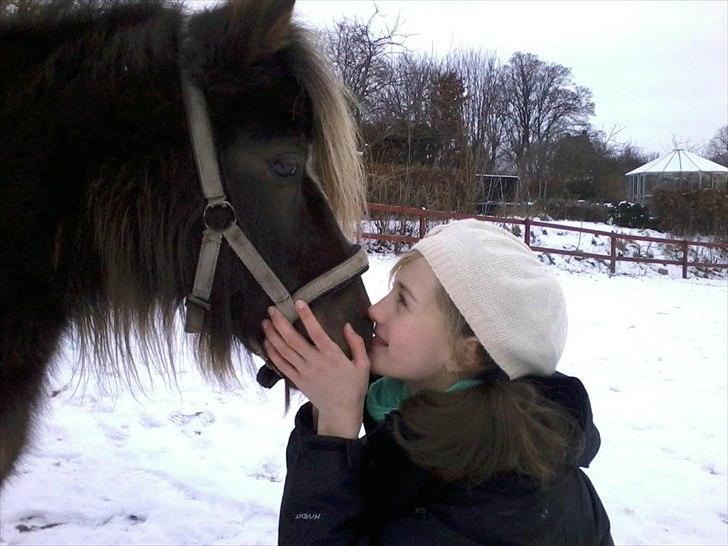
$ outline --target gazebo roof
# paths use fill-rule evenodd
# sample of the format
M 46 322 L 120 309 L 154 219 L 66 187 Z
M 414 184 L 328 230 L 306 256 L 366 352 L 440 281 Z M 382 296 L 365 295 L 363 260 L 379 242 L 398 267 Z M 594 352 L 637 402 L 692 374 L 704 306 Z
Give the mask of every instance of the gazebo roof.
M 728 173 L 728 168 L 690 152 L 678 148 L 669 153 L 635 169 L 627 173 L 626 176 L 638 174 L 648 174 L 689 173 Z

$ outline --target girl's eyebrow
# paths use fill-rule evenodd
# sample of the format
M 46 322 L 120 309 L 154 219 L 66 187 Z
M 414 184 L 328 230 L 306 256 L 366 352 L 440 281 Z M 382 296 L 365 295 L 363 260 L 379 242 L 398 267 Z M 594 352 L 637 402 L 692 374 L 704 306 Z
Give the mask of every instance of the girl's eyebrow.
M 399 280 L 395 280 L 394 286 L 399 288 L 404 292 L 415 302 L 417 302 L 417 300 L 411 290 L 403 283 Z

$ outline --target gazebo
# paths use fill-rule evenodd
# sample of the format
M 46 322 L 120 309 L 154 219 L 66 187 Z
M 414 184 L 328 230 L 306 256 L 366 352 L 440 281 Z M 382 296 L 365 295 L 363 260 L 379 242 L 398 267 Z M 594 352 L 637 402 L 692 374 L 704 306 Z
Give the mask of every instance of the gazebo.
M 629 172 L 625 174 L 627 185 L 627 196 L 630 201 L 645 204 L 649 199 L 656 188 L 692 187 L 697 188 L 726 188 L 728 181 L 728 168 L 683 149 L 678 148 L 667 154 Z

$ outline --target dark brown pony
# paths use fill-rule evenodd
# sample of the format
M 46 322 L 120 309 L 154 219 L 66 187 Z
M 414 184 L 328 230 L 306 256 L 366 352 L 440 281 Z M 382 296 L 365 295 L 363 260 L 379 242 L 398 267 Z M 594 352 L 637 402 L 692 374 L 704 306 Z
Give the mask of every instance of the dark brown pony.
M 192 286 L 203 229 L 203 197 L 188 134 L 179 71 L 183 67 L 206 96 L 224 186 L 241 228 L 291 293 L 349 257 L 353 233 L 364 209 L 363 177 L 345 94 L 314 50 L 306 33 L 291 22 L 293 0 L 237 1 L 205 11 L 186 14 L 180 6 L 163 1 L 57 0 L 38 4 L 19 3 L 14 10 L 0 1 L 0 204 L 0 484 L 9 474 L 28 439 L 28 431 L 46 396 L 44 379 L 62 334 L 72 331 L 87 357 L 88 370 L 102 377 L 134 378 L 149 361 L 169 377 L 173 377 L 175 318 Z M 260 324 L 271 301 L 224 241 L 211 294 L 211 309 L 194 344 L 204 376 L 226 383 L 235 377 L 235 348 L 249 349 L 262 339 Z M 333 339 L 342 344 L 341 328 L 347 320 L 368 340 L 372 329 L 365 312 L 369 302 L 360 278 L 316 301 L 313 309 Z

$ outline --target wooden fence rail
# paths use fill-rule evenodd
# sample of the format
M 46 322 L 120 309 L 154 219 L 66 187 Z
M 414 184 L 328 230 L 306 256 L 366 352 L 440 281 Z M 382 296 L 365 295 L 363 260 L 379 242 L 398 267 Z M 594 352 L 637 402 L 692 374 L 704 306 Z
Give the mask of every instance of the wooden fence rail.
M 427 233 L 429 219 L 442 220 L 475 218 L 479 220 L 503 224 L 520 225 L 524 226 L 524 241 L 532 250 L 549 254 L 557 254 L 590 258 L 609 261 L 611 274 L 615 273 L 616 265 L 618 261 L 682 266 L 682 276 L 687 279 L 688 267 L 708 267 L 724 269 L 728 267 L 728 263 L 689 262 L 689 250 L 691 246 L 721 249 L 728 252 L 728 244 L 635 235 L 585 228 L 535 220 L 528 218 L 523 219 L 447 212 L 375 203 L 367 203 L 369 213 L 378 212 L 396 215 L 413 216 L 419 219 L 419 229 L 418 236 L 412 236 L 376 233 L 361 233 L 361 238 L 386 241 L 398 243 L 414 244 Z M 560 230 L 592 234 L 610 238 L 610 254 L 597 254 L 578 251 L 535 246 L 531 244 L 531 227 L 546 227 Z M 682 259 L 670 260 L 638 256 L 634 257 L 622 256 L 617 255 L 618 240 L 646 241 L 678 246 L 682 252 Z

